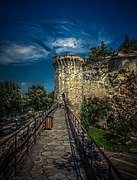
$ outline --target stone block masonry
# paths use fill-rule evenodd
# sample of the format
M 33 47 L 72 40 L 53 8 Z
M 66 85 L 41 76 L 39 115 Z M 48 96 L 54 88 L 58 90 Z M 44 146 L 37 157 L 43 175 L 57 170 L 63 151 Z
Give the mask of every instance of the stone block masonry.
M 82 65 L 84 62 L 84 58 L 80 56 L 70 55 L 66 55 L 62 56 L 57 56 L 53 58 L 53 63 L 55 71 L 55 100 L 59 101 L 57 102 L 62 102 L 62 93 L 65 93 L 66 98 L 69 104 L 73 107 L 80 109 L 81 103 L 82 103 L 83 79 L 83 70 Z
M 130 72 L 134 71 L 136 74 L 137 70 L 137 56 L 133 56 L 119 57 L 117 56 L 110 59 L 106 59 L 94 62 L 87 62 L 82 56 L 74 55 L 64 55 L 60 56 L 55 56 L 52 60 L 54 66 L 55 72 L 55 101 L 62 102 L 62 93 L 65 93 L 66 98 L 69 104 L 75 111 L 79 113 L 81 109 L 81 106 L 84 95 L 86 98 L 95 97 L 103 97 L 112 96 L 118 93 L 118 87 L 116 83 L 117 83 L 116 74 L 122 78 L 119 69 L 126 69 L 126 71 L 130 71 Z M 112 79 L 115 80 L 112 84 Z

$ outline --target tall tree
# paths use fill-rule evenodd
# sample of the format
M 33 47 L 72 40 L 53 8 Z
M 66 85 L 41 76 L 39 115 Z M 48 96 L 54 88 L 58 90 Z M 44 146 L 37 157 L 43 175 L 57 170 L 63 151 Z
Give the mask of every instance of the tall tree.
M 129 39 L 127 35 L 125 35 L 125 37 L 124 41 L 120 46 L 118 50 L 126 54 L 129 53 L 133 53 L 137 51 L 137 40 L 132 39 L 132 40 Z
M 0 82 L 0 116 L 16 116 L 21 110 L 21 96 L 20 89 L 19 85 L 14 82 Z
M 90 48 L 91 52 L 89 55 L 88 61 L 90 62 L 91 61 L 101 60 L 106 58 L 108 56 L 112 56 L 114 53 L 115 52 L 112 48 L 108 49 L 105 43 L 103 42 L 105 41 L 101 41 L 101 43 L 99 47 L 94 47 Z
M 28 88 L 28 92 L 25 94 L 28 96 L 29 100 L 29 104 L 32 110 L 33 109 L 35 111 L 41 110 L 43 109 L 47 109 L 52 105 L 53 101 L 54 94 L 53 91 L 50 95 L 50 93 L 48 94 L 46 90 L 45 90 L 43 86 L 38 86 L 34 85 Z

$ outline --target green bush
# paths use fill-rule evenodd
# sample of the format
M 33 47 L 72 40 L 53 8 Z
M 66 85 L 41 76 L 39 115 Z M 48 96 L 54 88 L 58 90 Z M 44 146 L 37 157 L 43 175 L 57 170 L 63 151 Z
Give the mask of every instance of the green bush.
M 82 116 L 82 123 L 86 130 L 88 130 L 90 125 L 94 125 L 97 122 L 102 119 L 106 116 L 109 109 L 108 105 L 107 104 L 107 99 L 103 100 L 99 100 L 101 99 L 95 97 L 95 98 L 90 99 L 87 101 L 85 97 L 84 97 L 82 105 L 81 118 Z
M 127 139 L 124 137 L 122 137 L 122 138 L 116 135 L 115 135 L 112 133 L 105 131 L 104 130 L 93 127 L 92 126 L 89 130 L 89 132 L 92 137 L 100 147 L 104 149 L 104 150 L 116 152 L 127 152 L 133 149 L 137 149 L 137 141 L 134 140 L 129 138 Z

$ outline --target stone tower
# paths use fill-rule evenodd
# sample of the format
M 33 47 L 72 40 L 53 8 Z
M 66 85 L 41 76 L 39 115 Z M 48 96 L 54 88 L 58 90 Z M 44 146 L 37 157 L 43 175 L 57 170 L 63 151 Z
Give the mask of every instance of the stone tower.
M 74 55 L 63 55 L 61 56 L 55 56 L 52 60 L 54 66 L 55 72 L 55 100 L 58 100 L 56 101 L 61 102 L 62 100 L 62 93 L 65 93 L 65 96 L 69 104 L 69 105 L 73 106 L 73 109 L 77 109 L 80 110 L 82 100 L 83 88 L 83 70 L 82 65 L 84 62 L 84 58 L 80 56 Z

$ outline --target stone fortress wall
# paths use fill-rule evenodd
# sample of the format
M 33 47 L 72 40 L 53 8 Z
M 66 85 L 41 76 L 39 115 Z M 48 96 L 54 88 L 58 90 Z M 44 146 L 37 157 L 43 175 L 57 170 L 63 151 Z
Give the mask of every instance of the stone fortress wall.
M 75 110 L 80 111 L 81 107 L 81 105 L 84 95 L 86 98 L 95 97 L 101 97 L 112 96 L 119 92 L 119 85 L 125 76 L 121 76 L 121 73 L 119 76 L 119 69 L 123 69 L 124 68 L 127 73 L 132 72 L 132 71 L 136 73 L 137 71 L 137 55 L 130 55 L 122 57 L 118 56 L 112 57 L 111 59 L 107 59 L 89 63 L 88 64 L 82 56 L 72 55 L 64 55 L 62 56 L 57 56 L 53 58 L 53 63 L 55 71 L 55 99 L 59 102 L 63 101 L 62 100 L 62 93 L 65 93 L 68 102 Z

